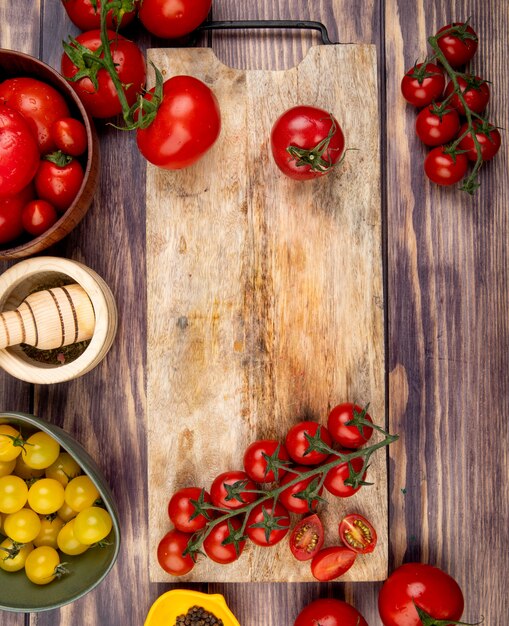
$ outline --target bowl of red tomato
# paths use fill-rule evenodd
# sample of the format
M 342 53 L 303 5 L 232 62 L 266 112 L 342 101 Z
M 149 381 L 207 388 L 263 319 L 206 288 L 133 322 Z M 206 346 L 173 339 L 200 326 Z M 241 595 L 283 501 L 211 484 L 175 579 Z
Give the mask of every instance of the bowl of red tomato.
M 83 218 L 91 204 L 99 177 L 99 148 L 98 139 L 91 119 L 69 83 L 55 70 L 44 62 L 20 52 L 0 48 L 0 259 L 22 258 L 38 253 L 64 238 Z

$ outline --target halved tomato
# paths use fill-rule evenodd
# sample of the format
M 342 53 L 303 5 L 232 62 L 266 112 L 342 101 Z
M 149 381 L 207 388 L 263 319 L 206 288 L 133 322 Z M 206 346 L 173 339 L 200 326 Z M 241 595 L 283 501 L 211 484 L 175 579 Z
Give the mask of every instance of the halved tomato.
M 295 558 L 301 561 L 309 560 L 313 558 L 322 547 L 324 539 L 324 530 L 321 521 L 317 515 L 313 514 L 302 519 L 297 523 L 293 530 L 289 540 L 290 549 Z
M 352 566 L 357 556 L 355 552 L 344 546 L 333 546 L 320 550 L 313 558 L 311 564 L 311 571 L 314 577 L 321 582 L 325 582 L 333 580 L 339 577 L 348 571 Z
M 377 542 L 377 534 L 374 528 L 370 522 L 360 514 L 349 514 L 339 523 L 339 535 L 344 544 L 350 549 L 357 553 L 364 554 L 373 552 Z

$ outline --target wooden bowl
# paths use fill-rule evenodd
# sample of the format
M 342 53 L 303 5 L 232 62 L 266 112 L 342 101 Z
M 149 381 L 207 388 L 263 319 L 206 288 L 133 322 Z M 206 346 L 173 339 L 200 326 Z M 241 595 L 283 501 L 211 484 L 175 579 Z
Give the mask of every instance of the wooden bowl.
M 108 286 L 96 272 L 82 264 L 71 260 L 47 256 L 23 260 L 11 267 L 0 276 L 0 311 L 15 310 L 28 295 L 34 291 L 54 286 L 56 281 L 63 281 L 67 283 L 78 283 L 87 293 L 92 303 L 95 316 L 94 332 L 89 344 L 75 360 L 56 365 L 41 362 L 30 357 L 19 345 L 0 349 L 0 367 L 16 378 L 35 384 L 52 384 L 74 379 L 86 373 L 96 366 L 105 356 L 111 347 L 117 328 L 117 310 L 114 298 Z
M 65 98 L 70 109 L 72 116 L 83 121 L 86 127 L 88 147 L 86 158 L 86 163 L 82 162 L 84 169 L 84 179 L 75 200 L 55 224 L 39 236 L 30 238 L 30 234 L 23 235 L 15 241 L 0 245 L 0 259 L 10 259 L 26 257 L 38 253 L 59 241 L 72 231 L 85 215 L 91 203 L 97 185 L 99 174 L 99 144 L 93 123 L 78 97 L 65 79 L 55 70 L 48 65 L 33 57 L 20 52 L 0 48 L 0 81 L 17 76 L 27 76 L 41 80 L 56 88 Z

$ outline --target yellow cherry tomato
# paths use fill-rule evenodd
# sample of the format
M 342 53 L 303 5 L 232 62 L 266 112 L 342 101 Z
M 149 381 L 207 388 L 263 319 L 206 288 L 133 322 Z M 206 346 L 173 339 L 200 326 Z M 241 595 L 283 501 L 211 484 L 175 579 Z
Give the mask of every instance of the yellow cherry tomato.
M 13 473 L 18 476 L 24 480 L 30 480 L 34 478 L 38 478 L 44 475 L 44 469 L 35 469 L 30 467 L 25 463 L 23 454 L 20 454 L 15 461 L 15 467 Z
M 36 481 L 30 488 L 28 492 L 28 505 L 37 513 L 45 515 L 57 512 L 64 503 L 64 487 L 56 479 L 43 478 Z
M 0 477 L 12 474 L 16 464 L 16 459 L 13 459 L 9 461 L 0 461 Z
M 39 533 L 32 543 L 37 547 L 44 546 L 49 546 L 57 549 L 58 547 L 57 538 L 58 534 L 65 524 L 64 520 L 57 516 L 50 515 L 48 516 L 41 516 L 40 519 L 41 524 Z
M 33 510 L 26 508 L 20 510 L 5 517 L 4 524 L 4 530 L 7 537 L 18 543 L 27 543 L 32 542 L 37 536 L 40 530 L 41 524 L 39 517 Z
M 65 501 L 61 508 L 57 511 L 58 517 L 59 517 L 65 522 L 67 522 L 76 517 L 76 516 L 78 512 L 72 509 Z
M 0 535 L 4 535 L 5 537 L 5 533 L 3 529 L 3 524 L 5 516 L 4 514 L 0 513 Z M 0 553 L 0 557 L 1 559 L 1 555 Z
M 28 555 L 25 564 L 25 572 L 30 581 L 39 585 L 44 585 L 52 582 L 59 573 L 60 558 L 58 553 L 55 549 L 48 546 L 41 546 L 32 550 Z
M 74 532 L 75 519 L 72 519 L 63 526 L 57 537 L 58 548 L 65 554 L 70 555 L 79 555 L 86 551 L 90 546 L 82 543 L 75 537 Z
M 8 475 L 0 478 L 0 512 L 8 514 L 14 513 L 24 507 L 27 501 L 28 488 L 25 482 L 19 477 L 12 475 Z
M 16 458 L 21 452 L 23 443 L 24 443 L 19 431 L 7 424 L 0 424 L 0 461 L 10 461 Z
M 45 469 L 54 463 L 58 457 L 60 452 L 60 446 L 58 442 L 49 435 L 42 431 L 38 431 L 28 438 L 24 446 L 24 462 L 30 467 L 36 469 Z
M 71 479 L 81 475 L 81 468 L 74 458 L 68 452 L 61 452 L 56 461 L 45 470 L 45 474 L 47 478 L 52 478 L 57 480 L 65 487 Z
M 92 506 L 99 497 L 99 493 L 91 479 L 88 476 L 84 475 L 72 479 L 67 485 L 65 489 L 65 502 L 74 510 L 78 512 Z
M 112 526 L 112 520 L 110 514 L 104 509 L 100 507 L 89 507 L 78 513 L 74 521 L 74 534 L 77 540 L 83 544 L 90 545 L 101 541 L 110 533 Z
M 9 538 L 7 538 L 0 543 L 0 569 L 9 572 L 13 572 L 18 571 L 24 568 L 28 556 L 34 548 L 33 543 L 19 544 L 14 542 Z

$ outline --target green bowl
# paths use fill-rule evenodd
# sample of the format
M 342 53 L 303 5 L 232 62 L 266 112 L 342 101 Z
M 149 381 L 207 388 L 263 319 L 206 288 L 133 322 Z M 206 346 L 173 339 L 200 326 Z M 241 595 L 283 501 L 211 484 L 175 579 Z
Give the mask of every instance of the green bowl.
M 58 608 L 80 598 L 97 586 L 109 572 L 116 560 L 120 545 L 120 531 L 118 515 L 112 493 L 97 464 L 79 443 L 74 440 L 70 435 L 60 428 L 32 415 L 12 412 L 0 413 L 0 423 L 9 423 L 21 430 L 23 436 L 28 436 L 37 430 L 45 431 L 60 443 L 61 447 L 71 455 L 95 484 L 106 507 L 112 518 L 113 524 L 112 530 L 106 541 L 110 544 L 104 547 L 95 547 L 78 556 L 61 555 L 70 573 L 46 585 L 39 586 L 31 583 L 25 575 L 23 570 L 13 573 L 6 572 L 0 569 L 0 610 L 19 612 L 36 612 Z

